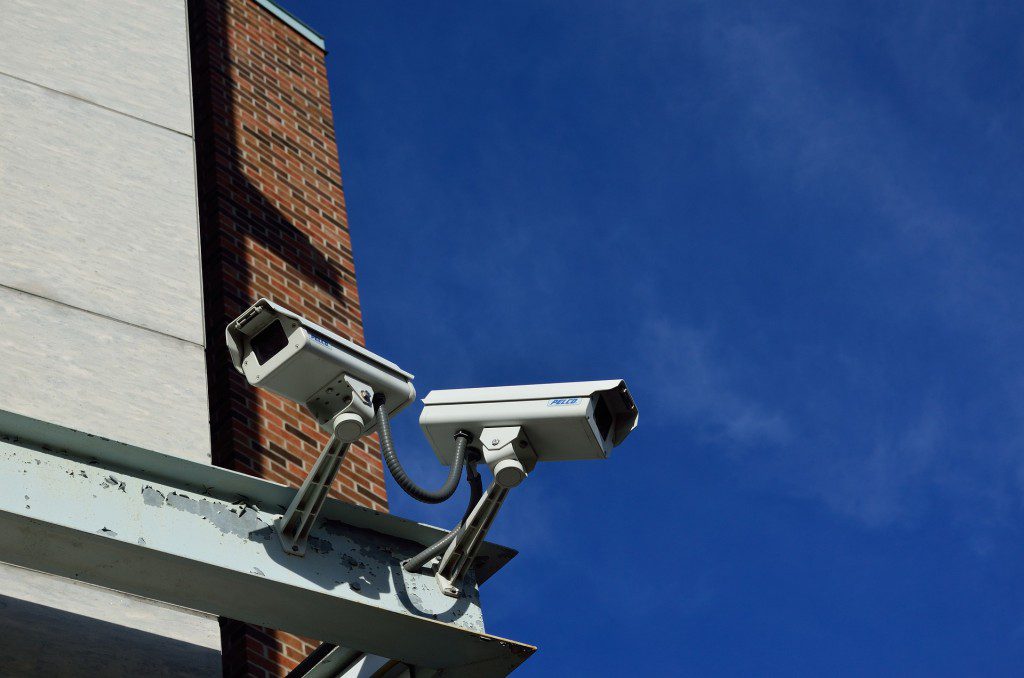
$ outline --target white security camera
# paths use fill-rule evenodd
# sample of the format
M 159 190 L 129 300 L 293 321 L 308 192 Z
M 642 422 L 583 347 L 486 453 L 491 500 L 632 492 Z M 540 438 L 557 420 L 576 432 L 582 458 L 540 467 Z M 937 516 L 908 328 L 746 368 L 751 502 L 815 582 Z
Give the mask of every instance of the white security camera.
M 553 384 L 432 391 L 425 398 L 419 423 L 439 459 L 446 464 L 455 464 L 450 442 L 453 436 L 469 436 L 478 441 L 483 460 L 493 471 L 493 483 L 479 498 L 471 497 L 471 505 L 463 519 L 446 537 L 402 564 L 406 570 L 415 570 L 436 556 L 442 555 L 434 574 L 439 587 L 446 596 L 459 597 L 463 578 L 475 559 L 481 544 L 511 488 L 520 484 L 540 461 L 606 459 L 613 448 L 621 443 L 637 425 L 638 410 L 623 380 Z
M 413 376 L 392 363 L 318 325 L 266 299 L 260 299 L 226 327 L 227 345 L 234 365 L 252 385 L 266 389 L 307 406 L 322 427 L 343 442 L 352 442 L 373 430 L 375 423 L 372 401 L 376 394 L 384 394 L 389 414 L 399 411 L 415 399 Z
M 293 555 L 304 556 L 309 532 L 317 517 L 350 444 L 374 430 L 381 405 L 375 403 L 384 403 L 384 415 L 396 413 L 415 399 L 412 376 L 392 363 L 316 324 L 266 299 L 261 299 L 226 326 L 226 342 L 234 367 L 245 376 L 249 383 L 305 405 L 331 437 L 296 493 L 289 507 L 276 526 L 284 550 Z
M 460 430 L 468 431 L 480 442 L 487 462 L 498 472 L 492 460 L 497 448 L 508 444 L 506 438 L 513 433 L 517 436 L 516 453 L 525 474 L 536 461 L 557 461 L 607 458 L 613 448 L 621 443 L 637 424 L 638 412 L 623 380 L 599 381 L 432 391 L 424 398 L 420 424 L 439 459 L 448 466 L 452 460 L 451 437 Z M 509 469 L 507 479 L 514 480 L 518 474 Z

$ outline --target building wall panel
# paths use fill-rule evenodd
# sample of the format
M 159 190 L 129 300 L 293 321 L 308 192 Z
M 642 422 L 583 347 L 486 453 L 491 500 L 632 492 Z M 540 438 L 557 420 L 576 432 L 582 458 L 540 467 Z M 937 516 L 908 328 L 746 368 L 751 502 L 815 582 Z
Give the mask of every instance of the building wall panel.
M 205 356 L 186 0 L 1 0 L 0 5 L 0 315 L 0 408 L 170 454 L 208 463 L 211 457 Z M 220 673 L 219 623 L 210 616 L 0 564 L 0 674 L 15 676 L 212 676 Z
M 5 676 L 156 676 L 210 677 L 219 675 L 221 661 L 216 618 L 192 610 L 163 604 L 62 578 L 0 563 L 0 579 L 5 583 L 0 598 L 0 665 Z
M 206 462 L 210 461 L 210 435 L 206 405 L 205 359 L 202 347 L 20 292 L 0 287 L 0 318 L 4 319 L 0 339 L 0 409 L 169 454 Z
M 190 135 L 192 130 L 187 40 L 186 6 L 184 0 L 4 0 L 0 9 L 0 72 L 56 90 L 151 122 Z
M 193 142 L 192 138 L 0 74 L 0 244 L 0 285 L 15 288 L 201 345 L 203 341 L 202 305 Z

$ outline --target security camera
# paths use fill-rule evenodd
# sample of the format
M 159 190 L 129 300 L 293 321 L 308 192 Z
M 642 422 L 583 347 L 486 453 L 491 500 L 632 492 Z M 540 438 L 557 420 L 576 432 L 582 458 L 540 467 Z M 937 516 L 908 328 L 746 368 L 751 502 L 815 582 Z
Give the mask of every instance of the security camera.
M 613 447 L 618 446 L 637 425 L 638 412 L 623 380 L 599 381 L 432 391 L 423 399 L 424 407 L 420 417 L 420 425 L 441 462 L 448 465 L 452 460 L 451 438 L 458 430 L 469 431 L 486 449 L 502 443 L 502 432 L 485 435 L 485 430 L 520 428 L 520 449 L 530 446 L 536 455 L 535 461 L 557 461 L 607 458 Z
M 331 437 L 294 496 L 290 505 L 276 525 L 283 549 L 291 555 L 304 556 L 309 534 L 350 445 L 375 429 L 382 407 L 385 416 L 396 413 L 415 399 L 412 376 L 392 363 L 316 324 L 266 299 L 261 299 L 226 326 L 226 342 L 234 366 L 250 383 L 305 405 Z
M 324 429 L 344 442 L 351 442 L 372 431 L 375 425 L 373 401 L 375 394 L 385 395 L 389 414 L 396 413 L 415 399 L 413 376 L 389 361 L 266 299 L 260 299 L 226 327 L 227 346 L 235 368 L 244 375 L 251 385 L 263 388 L 306 406 Z
M 463 520 L 446 537 L 402 565 L 408 570 L 417 568 L 443 552 L 434 574 L 439 588 L 446 595 L 457 597 L 465 574 L 474 561 L 481 544 L 510 490 L 521 483 L 539 462 L 607 458 L 613 448 L 619 445 L 637 425 L 638 410 L 623 380 L 602 381 L 433 391 L 424 398 L 420 424 L 438 458 L 446 465 L 456 463 L 450 442 L 453 436 L 469 436 L 479 443 L 483 459 L 493 472 L 493 482 L 479 500 L 474 501 Z

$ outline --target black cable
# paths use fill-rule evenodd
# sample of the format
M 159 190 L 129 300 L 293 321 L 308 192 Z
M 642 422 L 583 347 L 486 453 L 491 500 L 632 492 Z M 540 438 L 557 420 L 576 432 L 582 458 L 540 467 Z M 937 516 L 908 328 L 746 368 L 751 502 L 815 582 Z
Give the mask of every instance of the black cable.
M 395 453 L 388 414 L 384 406 L 385 398 L 383 394 L 376 394 L 373 401 L 376 412 L 376 419 L 383 458 L 396 483 L 408 494 L 418 501 L 434 504 L 444 502 L 453 495 L 456 490 L 465 462 L 467 446 L 471 438 L 470 434 L 461 430 L 455 434 L 456 442 L 455 456 L 451 465 L 449 475 L 440 489 L 436 491 L 427 490 L 414 483 L 405 472 Z
M 409 572 L 415 572 L 424 564 L 444 552 L 457 535 L 461 531 L 468 520 L 469 516 L 482 497 L 483 493 L 482 479 L 476 468 L 479 459 L 470 457 L 466 463 L 466 479 L 470 487 L 470 496 L 467 508 L 459 524 L 439 540 L 415 556 L 402 562 L 402 568 Z
M 469 485 L 471 490 L 469 502 L 462 518 L 461 522 L 465 523 L 473 510 L 482 497 L 483 493 L 483 489 L 482 478 L 476 467 L 478 463 L 482 460 L 482 455 L 479 450 L 475 448 L 471 448 L 467 454 L 466 480 Z

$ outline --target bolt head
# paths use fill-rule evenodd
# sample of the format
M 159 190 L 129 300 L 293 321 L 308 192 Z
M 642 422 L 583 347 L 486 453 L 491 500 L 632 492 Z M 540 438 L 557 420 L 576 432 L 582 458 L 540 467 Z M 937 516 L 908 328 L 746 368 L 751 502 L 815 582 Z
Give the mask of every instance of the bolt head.
M 500 439 L 494 438 L 493 440 L 492 438 L 491 444 L 492 446 L 496 446 L 500 443 Z

